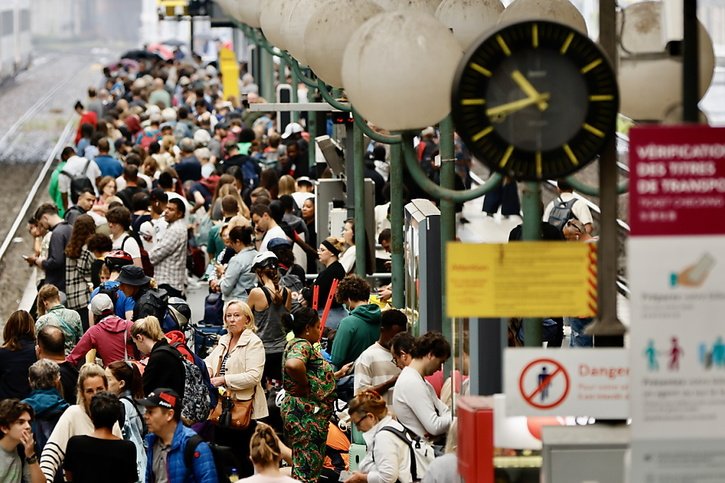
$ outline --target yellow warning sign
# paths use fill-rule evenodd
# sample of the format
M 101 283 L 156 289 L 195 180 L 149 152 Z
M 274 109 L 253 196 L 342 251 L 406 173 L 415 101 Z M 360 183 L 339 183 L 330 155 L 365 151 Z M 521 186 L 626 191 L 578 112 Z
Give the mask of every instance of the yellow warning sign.
M 596 271 L 596 245 L 588 243 L 568 242 L 519 242 L 507 244 L 468 244 L 451 242 L 447 244 L 446 271 L 447 317 L 548 317 L 571 316 L 588 317 L 596 315 L 597 308 Z
M 222 79 L 224 95 L 225 100 L 228 100 L 233 97 L 238 100 L 240 95 L 239 84 L 239 66 L 234 53 L 230 48 L 222 47 L 219 52 L 220 68 Z

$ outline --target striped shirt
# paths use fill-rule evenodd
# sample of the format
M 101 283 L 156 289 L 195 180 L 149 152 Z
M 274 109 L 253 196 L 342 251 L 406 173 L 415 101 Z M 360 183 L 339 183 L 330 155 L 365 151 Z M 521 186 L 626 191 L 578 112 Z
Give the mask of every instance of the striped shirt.
M 355 362 L 354 369 L 354 393 L 356 394 L 363 390 L 368 389 L 386 382 L 392 378 L 400 374 L 401 370 L 392 362 L 392 356 L 391 352 L 376 341 L 375 343 L 362 352 Z M 392 409 L 393 393 L 394 388 L 392 387 L 380 396 L 384 398 L 389 409 Z

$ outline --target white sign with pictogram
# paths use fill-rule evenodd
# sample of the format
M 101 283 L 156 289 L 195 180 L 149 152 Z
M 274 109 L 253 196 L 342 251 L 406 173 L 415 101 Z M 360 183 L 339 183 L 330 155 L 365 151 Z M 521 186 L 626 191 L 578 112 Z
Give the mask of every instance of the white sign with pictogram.
M 508 416 L 529 415 L 585 416 L 608 419 L 626 419 L 629 414 L 629 376 L 628 355 L 625 349 L 611 348 L 576 350 L 564 350 L 529 348 L 506 349 L 505 356 L 505 376 L 504 380 L 507 405 L 506 412 Z

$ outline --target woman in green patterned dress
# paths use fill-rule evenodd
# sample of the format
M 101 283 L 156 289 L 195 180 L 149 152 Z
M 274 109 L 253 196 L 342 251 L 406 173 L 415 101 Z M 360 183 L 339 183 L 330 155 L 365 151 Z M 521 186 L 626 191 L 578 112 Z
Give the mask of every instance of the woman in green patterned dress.
M 293 466 L 291 475 L 304 483 L 316 483 L 320 474 L 324 458 L 329 421 L 333 411 L 333 405 L 336 395 L 336 379 L 347 373 L 351 367 L 350 363 L 335 373 L 330 364 L 324 360 L 319 350 L 312 345 L 319 341 L 321 332 L 318 314 L 314 309 L 305 308 L 293 315 L 289 314 L 283 316 L 282 321 L 286 329 L 294 332 L 294 338 L 286 344 L 283 359 L 283 379 L 285 395 L 281 405 L 281 410 L 287 442 L 292 449 Z

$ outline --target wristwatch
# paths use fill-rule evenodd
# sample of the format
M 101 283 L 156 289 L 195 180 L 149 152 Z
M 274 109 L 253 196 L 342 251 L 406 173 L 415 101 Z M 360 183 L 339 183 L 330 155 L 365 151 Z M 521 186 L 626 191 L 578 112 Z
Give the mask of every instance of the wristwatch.
M 38 463 L 38 459 L 37 454 L 35 454 L 33 455 L 25 458 L 25 460 L 26 464 L 31 465 Z

